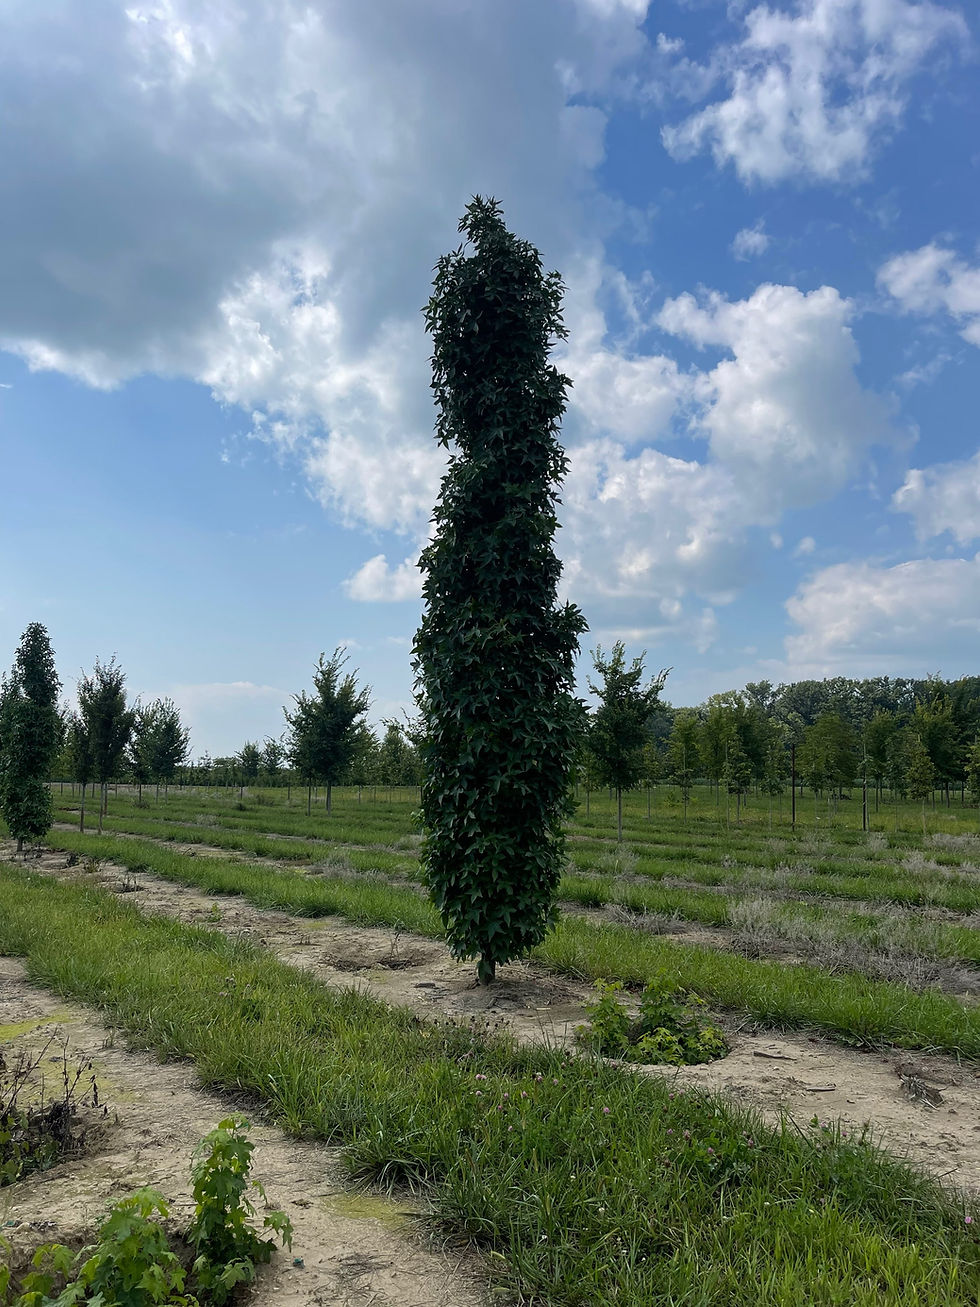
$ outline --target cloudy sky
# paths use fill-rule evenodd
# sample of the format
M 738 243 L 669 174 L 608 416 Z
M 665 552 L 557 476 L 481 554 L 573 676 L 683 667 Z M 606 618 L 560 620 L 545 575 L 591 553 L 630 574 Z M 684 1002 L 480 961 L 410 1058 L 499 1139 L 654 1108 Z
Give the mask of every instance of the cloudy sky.
M 421 612 L 416 562 L 440 479 L 422 314 L 437 257 L 457 244 L 457 219 L 473 193 L 496 195 L 511 229 L 536 244 L 567 285 L 561 366 L 575 382 L 562 434 L 571 458 L 559 543 L 567 590 L 591 623 L 584 650 L 622 638 L 653 667 L 672 665 L 666 696 L 681 705 L 759 677 L 976 672 L 980 610 L 980 116 L 978 11 L 964 0 L 153 0 L 0 0 L 0 661 L 6 663 L 29 620 L 48 625 L 67 691 L 97 656 L 119 655 L 133 693 L 174 696 L 193 726 L 193 750 L 223 752 L 282 729 L 282 703 L 307 684 L 317 655 L 343 643 L 375 695 L 374 721 L 411 703 L 410 643 Z

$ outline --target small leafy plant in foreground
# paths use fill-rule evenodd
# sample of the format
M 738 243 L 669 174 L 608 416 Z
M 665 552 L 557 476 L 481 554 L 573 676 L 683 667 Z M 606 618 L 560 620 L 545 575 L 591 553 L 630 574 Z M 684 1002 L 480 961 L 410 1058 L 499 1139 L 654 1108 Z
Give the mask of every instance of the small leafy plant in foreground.
M 595 982 L 599 997 L 585 1006 L 591 1023 L 578 1029 L 579 1042 L 601 1055 L 647 1064 L 692 1065 L 711 1061 L 726 1056 L 729 1050 L 722 1032 L 714 1026 L 701 1024 L 700 1015 L 705 1003 L 696 994 L 672 995 L 649 983 L 641 993 L 639 1015 L 635 1019 L 619 996 L 623 988 L 621 982 L 608 982 L 601 979 Z
M 169 1217 L 169 1202 L 157 1191 L 147 1186 L 119 1201 L 99 1224 L 96 1243 L 76 1254 L 62 1244 L 46 1244 L 38 1249 L 11 1302 L 11 1307 L 173 1307 L 223 1307 L 237 1285 L 254 1280 L 256 1264 L 270 1260 L 277 1240 L 260 1236 L 249 1223 L 256 1213 L 246 1194 L 253 1188 L 265 1199 L 264 1189 L 248 1175 L 254 1146 L 245 1134 L 249 1123 L 234 1116 L 224 1120 L 198 1145 L 192 1170 L 195 1216 L 185 1239 L 198 1253 L 188 1274 L 161 1223 Z M 262 1224 L 291 1247 L 292 1225 L 282 1211 L 269 1211 Z M 9 1303 L 14 1285 L 10 1270 L 0 1266 L 0 1305 Z

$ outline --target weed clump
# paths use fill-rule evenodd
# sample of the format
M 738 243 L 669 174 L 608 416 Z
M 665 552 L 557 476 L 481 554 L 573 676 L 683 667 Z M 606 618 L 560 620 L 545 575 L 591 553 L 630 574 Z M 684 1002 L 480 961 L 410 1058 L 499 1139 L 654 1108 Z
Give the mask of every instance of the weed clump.
M 66 1155 L 81 1151 L 88 1131 L 80 1113 L 83 1107 L 105 1108 L 99 1101 L 98 1089 L 90 1061 L 72 1065 L 65 1046 L 59 1059 L 57 1093 L 49 1093 L 42 1069 L 54 1042 L 52 1038 L 35 1054 L 20 1052 L 9 1063 L 0 1050 L 0 1187 L 12 1184 L 33 1172 L 48 1169 Z
M 619 982 L 607 982 L 601 979 L 595 982 L 599 997 L 585 1006 L 590 1019 L 589 1026 L 580 1027 L 577 1034 L 580 1043 L 600 1055 L 644 1064 L 692 1065 L 704 1063 L 726 1056 L 730 1048 L 718 1027 L 701 1024 L 700 1013 L 706 1004 L 693 992 L 674 996 L 649 983 L 642 991 L 638 1016 L 632 1018 L 626 1005 L 619 996 L 624 986 Z

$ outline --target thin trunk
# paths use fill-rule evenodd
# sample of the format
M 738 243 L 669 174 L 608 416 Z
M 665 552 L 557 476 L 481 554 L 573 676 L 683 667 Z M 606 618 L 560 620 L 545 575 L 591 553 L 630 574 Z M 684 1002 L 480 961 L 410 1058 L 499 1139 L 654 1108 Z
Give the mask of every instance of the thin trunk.
M 326 810 L 328 815 L 332 812 L 332 784 L 328 780 L 326 790 Z
M 18 836 L 17 841 L 17 853 L 23 853 L 24 836 Z
M 80 814 L 79 827 L 79 832 L 84 833 L 85 807 L 86 784 L 83 784 L 81 788 Z
M 590 796 L 591 792 L 589 788 L 586 788 L 586 817 L 588 818 L 590 814 Z
M 647 820 L 651 820 L 651 799 L 652 787 L 648 785 L 647 790 L 647 796 L 648 800 L 647 809 Z
M 622 840 L 622 789 L 616 789 L 617 803 L 617 818 L 618 840 L 621 844 Z
M 310 816 L 311 814 L 312 798 L 312 786 L 308 785 L 308 792 L 307 815 Z

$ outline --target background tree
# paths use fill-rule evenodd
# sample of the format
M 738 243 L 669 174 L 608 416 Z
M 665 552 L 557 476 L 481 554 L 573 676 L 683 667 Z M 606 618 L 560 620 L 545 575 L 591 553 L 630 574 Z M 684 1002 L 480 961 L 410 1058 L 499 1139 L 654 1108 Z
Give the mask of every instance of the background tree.
M 279 778 L 286 761 L 286 749 L 281 738 L 266 737 L 262 753 L 262 763 L 270 783 L 275 787 L 279 782 Z
M 41 623 L 31 623 L 23 634 L 10 676 L 0 688 L 0 812 L 20 852 L 25 839 L 39 839 L 49 830 L 53 817 L 53 803 L 48 783 L 52 764 L 61 742 L 61 717 L 57 703 L 60 687 L 47 630 Z
M 673 726 L 667 747 L 667 764 L 668 774 L 681 790 L 686 820 L 691 788 L 698 773 L 700 762 L 698 743 L 701 726 L 697 713 L 689 709 L 682 709 L 675 714 Z
M 80 804 L 79 831 L 84 832 L 87 786 L 93 780 L 94 766 L 91 745 L 85 721 L 79 713 L 71 712 L 67 715 L 66 737 L 71 777 L 80 786 Z
M 89 744 L 94 776 L 100 784 L 99 833 L 107 810 L 108 782 L 116 776 L 134 724 L 135 712 L 127 707 L 124 674 L 114 657 L 105 665 L 97 659 L 91 676 L 83 673 L 78 685 L 79 709 Z
M 729 742 L 722 775 L 727 794 L 736 796 L 736 820 L 740 820 L 742 802 L 749 790 L 752 776 L 751 765 L 738 733 L 734 732 Z
M 155 700 L 153 707 L 152 726 L 148 748 L 150 775 L 157 787 L 157 794 L 162 783 L 166 789 L 173 780 L 179 768 L 187 762 L 190 750 L 189 729 L 183 725 L 179 710 L 170 697 Z
M 912 734 L 907 748 L 905 778 L 907 791 L 911 799 L 921 801 L 923 835 L 926 830 L 926 820 L 925 807 L 926 801 L 932 794 L 937 780 L 936 769 L 925 743 L 918 734 Z
M 965 771 L 967 788 L 973 804 L 980 804 L 980 736 L 973 743 L 967 755 Z
M 141 705 L 138 701 L 133 710 L 133 723 L 125 753 L 125 760 L 138 789 L 138 803 L 142 803 L 142 787 L 151 780 L 150 738 L 152 733 L 154 705 Z
M 561 316 L 562 281 L 556 272 L 543 275 L 538 251 L 506 230 L 497 201 L 475 197 L 458 226 L 473 245 L 440 258 L 424 319 L 433 340 L 432 387 L 438 408 L 436 435 L 441 446 L 455 444 L 434 513 L 435 536 L 421 556 L 426 610 L 414 644 L 417 699 L 426 724 L 422 763 L 423 866 L 454 956 L 477 959 L 480 982 L 492 981 L 497 964 L 520 956 L 540 941 L 554 918 L 553 899 L 565 861 L 563 819 L 570 810 L 569 784 L 577 740 L 572 664 L 585 623 L 577 607 L 556 605 L 561 565 L 553 550 L 558 486 L 568 465 L 557 435 L 569 380 L 547 361 L 553 342 L 566 336 Z
M 240 793 L 242 793 L 245 785 L 250 785 L 254 783 L 258 776 L 261 763 L 261 752 L 257 743 L 247 740 L 240 751 L 234 756 L 240 772 Z
M 636 785 L 641 777 L 647 723 L 657 703 L 669 670 L 664 669 L 644 687 L 644 654 L 634 659 L 630 667 L 626 667 L 624 643 L 617 641 L 609 657 L 605 658 L 600 645 L 592 654 L 594 666 L 601 679 L 600 685 L 588 681 L 589 688 L 600 700 L 591 717 L 589 732 L 589 748 L 595 758 L 601 781 L 616 790 L 618 840 L 622 841 L 622 793 Z
M 348 658 L 339 647 L 328 661 L 321 652 L 313 677 L 314 693 L 308 696 L 305 691 L 294 697 L 295 710 L 283 709 L 291 735 L 288 751 L 291 762 L 307 784 L 309 814 L 313 784 L 326 784 L 326 811 L 331 812 L 332 786 L 340 781 L 357 745 L 359 720 L 368 710 L 370 703 L 370 688 L 358 689 L 354 674 L 340 675 Z

